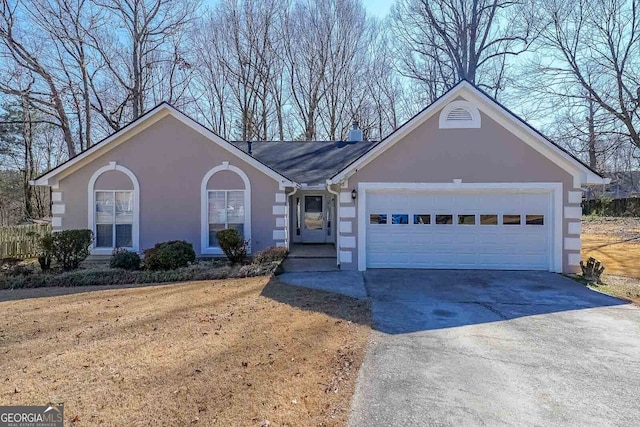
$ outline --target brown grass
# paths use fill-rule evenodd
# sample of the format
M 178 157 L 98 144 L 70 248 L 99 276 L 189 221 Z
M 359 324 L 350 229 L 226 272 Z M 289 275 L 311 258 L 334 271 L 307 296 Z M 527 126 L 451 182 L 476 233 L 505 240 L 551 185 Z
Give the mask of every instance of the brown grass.
M 599 285 L 591 284 L 589 286 L 599 291 L 607 294 L 616 297 L 630 301 L 640 306 L 640 279 L 622 276 L 617 276 L 607 275 L 604 280 L 604 283 Z
M 592 234 L 582 234 L 582 259 L 593 257 L 603 262 L 606 267 L 605 274 L 633 277 L 640 279 L 640 239 L 623 239 L 616 235 Z
M 198 425 L 211 426 L 345 425 L 357 371 L 362 361 L 369 333 L 369 311 L 366 303 L 345 297 L 280 284 L 275 279 L 253 278 L 112 290 L 2 302 L 0 330 L 0 403 L 7 405 L 65 402 L 65 425 L 76 426 Z

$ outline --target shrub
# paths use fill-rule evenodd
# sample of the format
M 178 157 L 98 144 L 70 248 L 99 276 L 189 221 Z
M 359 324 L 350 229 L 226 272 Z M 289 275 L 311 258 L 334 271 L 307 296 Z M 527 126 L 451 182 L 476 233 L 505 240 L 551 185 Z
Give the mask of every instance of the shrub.
M 248 277 L 262 276 L 269 275 L 275 272 L 279 265 L 279 262 L 273 261 L 269 262 L 265 262 L 260 264 L 254 263 L 242 266 L 235 275 L 235 277 L 243 278 Z
M 144 263 L 146 267 L 151 270 L 170 270 L 188 266 L 195 261 L 195 252 L 191 243 L 184 241 L 169 241 L 156 244 L 154 248 L 148 249 L 144 251 Z
M 22 260 L 15 258 L 10 257 L 6 258 L 0 259 L 0 271 L 8 276 L 24 276 L 28 275 L 32 273 L 31 269 L 25 265 L 21 264 Z
M 232 264 L 239 263 L 245 260 L 247 254 L 249 242 L 243 239 L 241 235 L 235 229 L 225 229 L 216 233 L 216 237 L 222 250 Z
M 50 270 L 52 260 L 53 252 L 53 243 L 54 239 L 52 234 L 48 233 L 42 236 L 41 236 L 38 242 L 40 247 L 40 253 L 38 256 L 38 262 L 40 266 L 42 271 Z
M 273 246 L 265 249 L 256 253 L 253 257 L 253 262 L 258 264 L 262 264 L 274 262 L 283 260 L 287 257 L 288 253 L 287 249 L 283 247 L 277 247 Z
M 128 270 L 139 270 L 141 261 L 139 254 L 135 252 L 128 251 L 124 249 L 119 248 L 113 251 L 109 264 L 111 268 L 116 268 Z
M 75 230 L 64 230 L 53 234 L 51 244 L 51 253 L 58 263 L 66 270 L 74 269 L 78 268 L 80 264 L 89 254 L 89 248 L 93 239 L 93 234 L 91 230 L 81 229 Z

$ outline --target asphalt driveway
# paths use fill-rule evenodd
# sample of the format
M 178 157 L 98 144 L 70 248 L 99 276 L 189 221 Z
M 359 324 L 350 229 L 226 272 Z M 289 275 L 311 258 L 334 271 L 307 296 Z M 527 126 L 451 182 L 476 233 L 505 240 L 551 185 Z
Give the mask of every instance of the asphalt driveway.
M 640 308 L 592 291 L 567 278 L 551 273 L 515 272 L 373 270 L 365 273 L 365 285 L 371 298 L 375 331 L 369 351 L 359 376 L 350 422 L 351 426 L 486 425 L 640 425 Z

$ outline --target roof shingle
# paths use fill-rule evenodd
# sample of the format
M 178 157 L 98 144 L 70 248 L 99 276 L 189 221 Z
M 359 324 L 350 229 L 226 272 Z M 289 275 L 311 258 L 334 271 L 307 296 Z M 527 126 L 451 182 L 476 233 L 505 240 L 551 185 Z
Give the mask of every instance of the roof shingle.
M 290 179 L 298 183 L 312 185 L 322 184 L 328 179 L 337 173 L 350 163 L 372 148 L 377 143 L 370 141 L 351 142 L 337 141 L 257 141 L 251 143 L 253 157 Z M 248 143 L 243 141 L 233 141 L 232 144 L 248 153 Z

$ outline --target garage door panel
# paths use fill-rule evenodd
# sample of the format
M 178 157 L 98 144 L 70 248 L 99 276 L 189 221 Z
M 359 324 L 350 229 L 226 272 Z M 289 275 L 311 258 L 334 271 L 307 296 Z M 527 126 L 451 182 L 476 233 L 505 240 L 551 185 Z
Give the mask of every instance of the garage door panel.
M 548 192 L 534 193 L 492 193 L 488 192 L 472 193 L 441 192 L 437 193 L 403 192 L 367 193 L 366 254 L 368 268 L 480 268 L 503 269 L 548 269 L 550 265 L 550 197 Z M 370 213 L 387 215 L 388 224 L 368 225 Z M 520 225 L 502 225 L 502 218 L 504 214 L 520 216 Z M 526 225 L 526 215 L 544 215 L 543 225 Z M 394 214 L 407 215 L 409 224 L 391 224 L 391 219 Z M 435 215 L 451 215 L 454 224 L 436 224 Z M 457 224 L 459 215 L 473 215 L 472 224 Z M 414 215 L 428 215 L 428 223 L 414 224 Z M 481 224 L 480 215 L 494 215 L 486 218 L 493 224 Z

